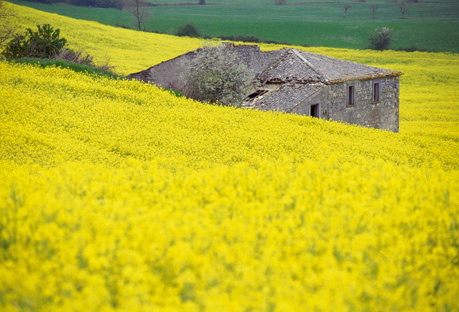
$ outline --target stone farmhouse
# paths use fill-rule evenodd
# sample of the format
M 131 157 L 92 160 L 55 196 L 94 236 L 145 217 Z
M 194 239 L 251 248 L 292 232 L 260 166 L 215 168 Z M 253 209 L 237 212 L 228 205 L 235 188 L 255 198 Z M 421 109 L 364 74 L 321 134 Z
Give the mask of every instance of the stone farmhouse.
M 396 132 L 399 130 L 399 77 L 403 73 L 396 71 L 374 67 L 289 48 L 271 51 L 261 51 L 257 45 L 236 45 L 232 43 L 224 43 L 226 49 L 235 53 L 238 60 L 247 66 L 250 72 L 253 83 L 253 88 L 250 94 L 241 95 L 242 107 L 264 110 L 274 110 L 310 116 Z M 159 64 L 140 72 L 131 74 L 128 78 L 141 80 L 185 93 L 186 78 L 184 74 L 191 60 L 199 50 L 198 49 Z

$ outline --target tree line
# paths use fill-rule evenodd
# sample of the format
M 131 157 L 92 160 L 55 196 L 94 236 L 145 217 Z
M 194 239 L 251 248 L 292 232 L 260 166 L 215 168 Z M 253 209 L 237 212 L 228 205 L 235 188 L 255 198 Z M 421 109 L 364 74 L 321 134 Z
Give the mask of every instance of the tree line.
M 115 8 L 121 10 L 125 7 L 128 6 L 131 1 L 129 0 L 25 0 L 30 1 L 43 3 L 47 4 L 58 3 L 66 3 L 71 5 L 80 6 L 92 7 L 107 8 Z M 206 5 L 206 0 L 199 0 L 196 2 L 200 5 Z M 144 6 L 153 5 L 146 1 L 142 0 L 142 5 Z

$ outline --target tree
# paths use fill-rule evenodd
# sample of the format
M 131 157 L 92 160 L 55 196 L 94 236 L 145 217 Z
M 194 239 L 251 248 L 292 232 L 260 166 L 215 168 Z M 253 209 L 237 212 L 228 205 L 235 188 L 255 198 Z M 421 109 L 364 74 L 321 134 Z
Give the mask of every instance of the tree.
M 143 0 L 129 0 L 127 3 L 127 12 L 129 12 L 133 17 L 133 23 L 135 27 L 139 30 L 142 30 L 142 28 L 146 23 L 150 21 L 151 17 L 151 13 L 147 5 L 147 4 L 148 3 Z
M 402 15 L 402 19 L 405 19 L 405 15 L 408 11 L 409 10 L 408 1 L 404 0 L 399 0 L 397 3 L 397 7 L 398 7 Z
M 353 6 L 349 4 L 344 4 L 343 7 L 344 11 L 343 18 L 346 18 L 346 14 L 348 10 Z
M 374 3 L 375 4 L 372 4 L 371 3 L 370 8 L 372 12 L 372 17 L 374 20 L 376 12 L 379 7 L 378 4 Z
M 382 28 L 374 30 L 377 32 L 372 35 L 371 35 L 369 39 L 370 43 L 369 49 L 378 50 L 385 50 L 389 49 L 390 45 L 390 44 L 393 40 L 391 37 L 391 32 L 389 28 L 385 27 Z
M 191 60 L 185 75 L 187 81 L 185 95 L 200 101 L 218 104 L 228 106 L 232 105 L 237 106 L 249 90 L 251 80 L 249 72 L 246 66 L 237 61 L 237 55 L 226 45 L 213 46 L 207 45 L 197 51 L 195 57 Z
M 66 38 L 60 38 L 60 30 L 58 29 L 54 30 L 52 26 L 48 24 L 44 24 L 43 26 L 37 25 L 38 30 L 37 31 L 27 28 L 25 33 L 15 35 L 13 39 L 9 41 L 2 53 L 7 59 L 13 59 L 25 57 L 40 58 L 52 58 L 61 52 L 64 48 L 67 42 Z
M 7 3 L 3 1 L 0 1 L 0 48 L 4 46 L 9 39 L 13 38 L 18 28 L 17 20 L 15 14 L 7 7 Z
M 286 5 L 287 1 L 285 0 L 276 0 L 274 1 L 276 5 Z
M 194 25 L 190 23 L 186 23 L 188 24 L 182 24 L 179 28 L 177 34 L 179 36 L 198 37 L 200 37 L 200 33 L 197 27 Z
M 199 0 L 199 5 L 206 5 L 206 0 Z

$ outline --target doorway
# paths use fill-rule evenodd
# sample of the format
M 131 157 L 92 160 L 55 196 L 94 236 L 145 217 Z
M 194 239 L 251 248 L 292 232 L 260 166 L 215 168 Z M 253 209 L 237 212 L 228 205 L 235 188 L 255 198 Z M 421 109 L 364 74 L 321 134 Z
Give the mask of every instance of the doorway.
M 310 105 L 310 114 L 308 114 L 312 117 L 320 118 L 320 109 L 319 104 L 312 104 L 314 105 Z

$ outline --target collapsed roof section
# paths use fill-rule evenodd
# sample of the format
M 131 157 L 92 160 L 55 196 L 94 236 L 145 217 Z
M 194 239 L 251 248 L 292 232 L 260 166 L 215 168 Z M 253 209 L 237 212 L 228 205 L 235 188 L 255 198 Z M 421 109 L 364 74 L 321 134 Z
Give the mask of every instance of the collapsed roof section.
M 280 85 L 278 88 L 272 90 L 266 89 L 258 90 L 247 97 L 242 105 L 243 107 L 250 108 L 254 108 L 262 110 L 277 110 L 289 112 L 306 99 L 313 95 L 326 85 L 322 83 L 298 84 L 289 83 Z

